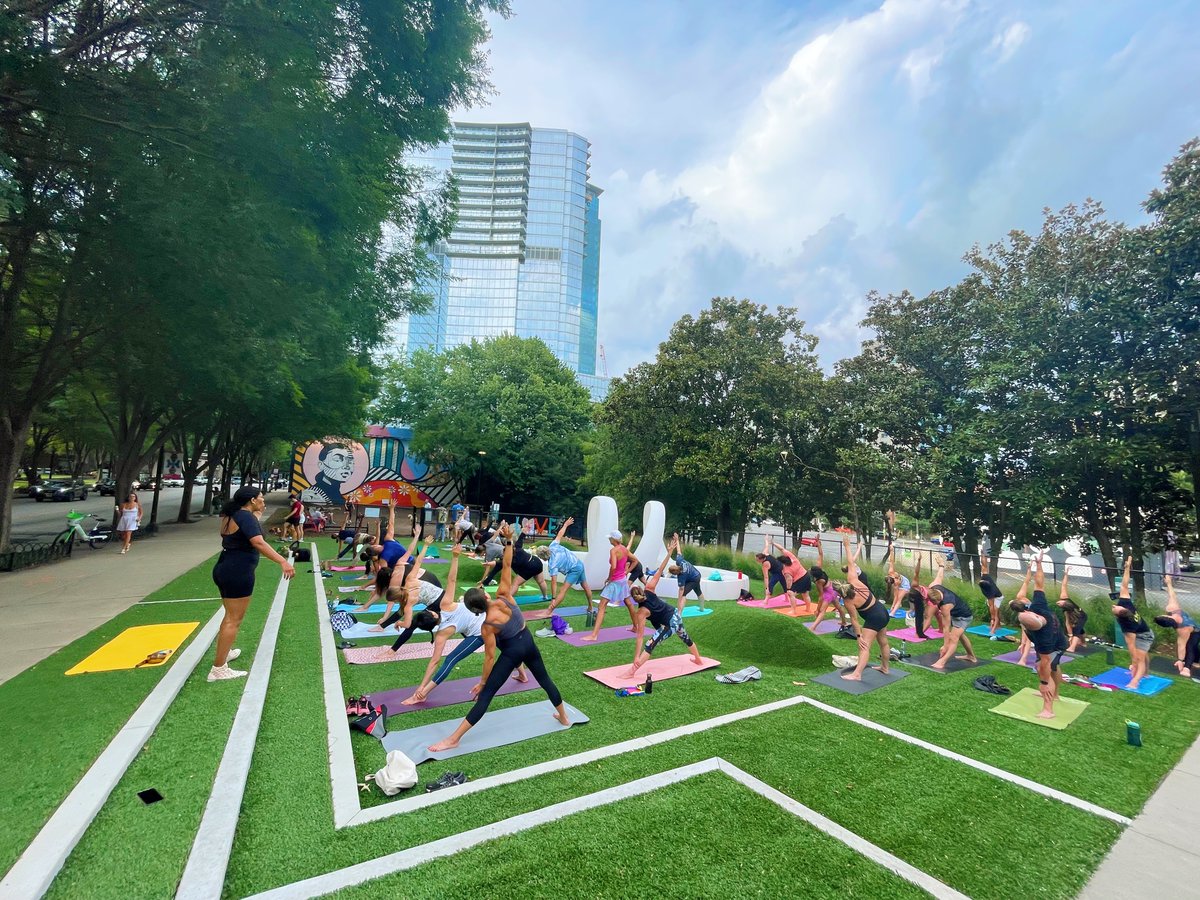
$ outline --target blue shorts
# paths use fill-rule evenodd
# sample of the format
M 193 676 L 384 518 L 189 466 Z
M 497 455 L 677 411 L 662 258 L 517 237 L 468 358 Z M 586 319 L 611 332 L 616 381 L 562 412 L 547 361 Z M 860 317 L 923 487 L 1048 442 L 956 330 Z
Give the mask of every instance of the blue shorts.
M 601 590 L 601 596 L 611 602 L 621 603 L 626 601 L 630 595 L 627 579 L 623 578 L 619 580 L 610 582 Z
M 561 574 L 561 577 L 569 584 L 578 587 L 582 586 L 586 577 L 584 564 L 579 563 Z

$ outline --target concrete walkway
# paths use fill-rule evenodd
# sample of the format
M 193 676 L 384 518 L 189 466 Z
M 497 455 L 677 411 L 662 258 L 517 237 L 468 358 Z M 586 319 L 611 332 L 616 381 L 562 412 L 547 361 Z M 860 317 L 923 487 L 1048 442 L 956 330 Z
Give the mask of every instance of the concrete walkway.
M 11 678 L 112 618 L 221 549 L 216 516 L 188 524 L 162 524 L 156 536 L 134 541 L 129 554 L 122 556 L 114 545 L 93 551 L 86 546 L 77 547 L 69 560 L 0 575 L 0 632 L 5 636 L 5 651 L 0 657 L 0 684 Z M 264 521 L 286 499 L 278 493 L 272 497 Z M 198 595 L 217 597 L 216 586 L 209 585 L 211 591 Z
M 1198 739 L 1164 780 L 1140 813 L 1117 841 L 1080 895 L 1081 900 L 1125 900 L 1132 897 L 1168 897 L 1197 896 L 1197 874 L 1200 870 L 1200 847 L 1194 838 L 1200 831 L 1200 739 Z

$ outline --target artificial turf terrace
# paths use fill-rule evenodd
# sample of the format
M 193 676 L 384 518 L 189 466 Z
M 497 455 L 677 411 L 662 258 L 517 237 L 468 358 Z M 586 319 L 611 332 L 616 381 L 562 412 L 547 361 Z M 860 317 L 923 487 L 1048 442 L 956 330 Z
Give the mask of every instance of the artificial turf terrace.
M 1121 831 L 1122 825 L 805 703 L 464 796 L 448 791 L 436 806 L 335 829 L 321 641 L 329 640 L 317 580 L 301 565 L 287 595 L 253 759 L 221 893 L 233 897 L 254 895 L 716 757 L 963 894 L 975 897 L 1075 896 Z M 1004 663 L 943 677 L 920 671 L 886 688 L 856 698 L 810 682 L 852 643 L 805 633 L 801 624 L 771 612 L 719 602 L 713 615 L 687 622 L 703 653 L 722 660 L 721 672 L 756 664 L 764 679 L 743 685 L 720 685 L 706 672 L 660 684 L 651 697 L 621 699 L 583 676 L 583 670 L 629 661 L 626 643 L 576 649 L 552 638 L 538 641 L 565 699 L 587 712 L 590 724 L 523 743 L 420 767 L 422 782 L 461 768 L 477 781 L 801 695 L 1131 818 L 1200 730 L 1200 688 L 1182 681 L 1154 698 L 1065 688 L 1092 705 L 1067 731 L 1057 732 L 989 714 L 1000 698 L 971 689 L 973 677 L 987 671 L 1015 690 L 1036 684 L 1034 674 Z M 588 810 L 340 891 L 339 896 L 464 896 L 482 889 L 518 890 L 529 896 L 627 896 L 652 878 L 655 891 L 670 896 L 924 894 L 888 869 L 722 774 L 712 770 L 658 790 Z M 199 665 L 54 881 L 49 897 L 165 897 L 173 894 L 182 876 L 243 689 L 205 683 L 206 662 Z M 216 602 L 142 603 L 0 687 L 0 749 L 20 766 L 5 766 L 0 785 L 9 799 L 0 836 L 0 862 L 6 871 L 163 673 L 153 669 L 64 677 L 64 670 L 131 624 L 208 620 Z M 350 667 L 336 655 L 342 696 L 402 686 L 420 676 L 425 660 Z M 207 563 L 145 599 L 151 601 L 207 597 L 211 592 Z M 248 652 L 256 646 L 276 584 L 262 578 L 239 642 Z M 384 763 L 378 741 L 356 733 L 349 740 L 358 777 Z M 462 717 L 462 706 L 404 714 L 391 728 Z M 365 813 L 381 814 L 408 795 L 388 799 L 376 792 L 357 796 Z M 1072 673 L 1094 674 L 1108 667 L 1102 653 L 1071 664 Z M 1135 749 L 1124 742 L 1124 722 L 1140 721 L 1146 745 Z M 536 694 L 498 697 L 494 708 L 544 700 Z M 145 807 L 135 792 L 156 787 L 166 800 Z M 455 678 L 478 673 L 481 655 L 463 662 Z M 983 641 L 975 644 L 982 657 L 1011 648 Z M 463 581 L 477 578 L 477 563 L 463 562 Z M 628 622 L 623 610 L 611 609 L 606 624 Z M 1016 846 L 1039 846 L 1039 853 L 1013 853 Z M 681 652 L 669 642 L 660 653 Z

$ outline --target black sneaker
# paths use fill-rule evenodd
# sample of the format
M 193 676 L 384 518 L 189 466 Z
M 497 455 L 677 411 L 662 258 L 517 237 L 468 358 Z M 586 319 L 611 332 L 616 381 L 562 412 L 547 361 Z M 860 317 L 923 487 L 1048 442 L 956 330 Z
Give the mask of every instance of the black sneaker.
M 468 776 L 463 772 L 446 772 L 435 782 L 427 783 L 425 787 L 425 792 L 431 792 L 453 786 L 461 785 L 469 780 Z

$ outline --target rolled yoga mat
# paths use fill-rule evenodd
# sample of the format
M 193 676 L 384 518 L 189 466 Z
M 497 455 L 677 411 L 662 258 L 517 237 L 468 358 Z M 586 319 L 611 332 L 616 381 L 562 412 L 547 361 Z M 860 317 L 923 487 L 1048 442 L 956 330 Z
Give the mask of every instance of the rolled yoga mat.
M 994 656 L 993 660 L 1019 665 L 1020 654 L 1020 650 L 1015 650 Z M 1037 653 L 1031 650 L 1025 665 L 1026 668 L 1036 671 L 1037 665 Z M 1061 666 L 1073 661 L 1078 657 L 1072 654 L 1064 653 L 1061 662 Z
M 981 659 L 974 663 L 969 662 L 964 659 L 950 658 L 943 669 L 932 669 L 932 664 L 937 661 L 940 656 L 940 650 L 929 653 L 914 656 L 902 661 L 906 664 L 914 666 L 939 674 L 946 674 L 966 670 L 985 665 L 992 661 L 987 659 Z
M 1064 730 L 1090 705 L 1086 702 L 1070 698 L 1060 697 L 1054 704 L 1055 715 L 1053 719 L 1037 718 L 1043 706 L 1040 692 L 1031 688 L 1025 688 L 988 711 L 994 713 L 1056 730 Z
M 719 661 L 702 656 L 700 665 L 694 664 L 691 653 L 652 659 L 638 669 L 634 676 L 627 675 L 632 664 L 627 663 L 602 669 L 583 672 L 586 676 L 612 689 L 618 689 L 644 683 L 648 675 L 652 676 L 656 683 L 706 670 L 721 665 Z
M 393 716 L 408 712 L 437 708 L 474 701 L 471 691 L 480 681 L 478 676 L 445 681 L 435 688 L 425 702 L 412 705 L 402 705 L 402 701 L 412 696 L 416 690 L 414 686 L 372 693 L 368 695 L 370 701 L 377 706 L 387 705 L 389 722 Z M 527 675 L 527 683 L 521 683 L 510 677 L 497 692 L 497 696 L 523 692 L 540 688 L 532 675 Z
M 433 653 L 433 644 L 430 640 L 414 643 L 410 641 L 401 647 L 398 652 L 392 653 L 387 645 L 375 645 L 368 647 L 347 648 L 342 651 L 347 663 L 358 665 L 422 659 L 430 659 Z M 449 654 L 460 643 L 460 639 L 451 639 L 444 645 L 443 654 Z M 482 653 L 482 646 L 474 652 Z
M 442 760 L 503 746 L 566 730 L 554 717 L 554 708 L 546 699 L 513 707 L 491 710 L 463 736 L 457 748 L 432 754 L 427 747 L 450 735 L 461 722 L 460 717 L 420 727 L 390 732 L 381 740 L 385 751 L 400 750 L 416 764 L 432 759 Z M 587 716 L 569 704 L 563 704 L 572 725 L 583 724 L 589 721 Z
M 568 635 L 560 635 L 556 637 L 560 640 L 575 647 L 587 647 L 624 640 L 634 640 L 636 636 L 634 632 L 630 631 L 628 626 L 621 626 L 606 627 L 600 630 L 596 641 L 585 641 L 584 638 L 590 636 L 591 629 L 578 631 Z M 645 638 L 653 634 L 653 629 L 648 625 L 645 632 Z
M 843 679 L 842 674 L 853 669 L 843 669 L 817 676 L 813 681 L 843 692 L 854 695 L 864 694 L 893 683 L 909 675 L 909 673 L 894 667 L 886 675 L 873 666 L 868 666 L 863 672 L 861 681 L 854 681 Z
M 1144 676 L 1139 683 L 1136 690 L 1131 690 L 1128 686 L 1132 677 L 1129 669 L 1121 668 L 1114 668 L 1090 678 L 1093 683 L 1115 687 L 1123 691 L 1137 694 L 1143 696 L 1153 696 L 1168 688 L 1172 683 L 1171 679 L 1148 675 Z

